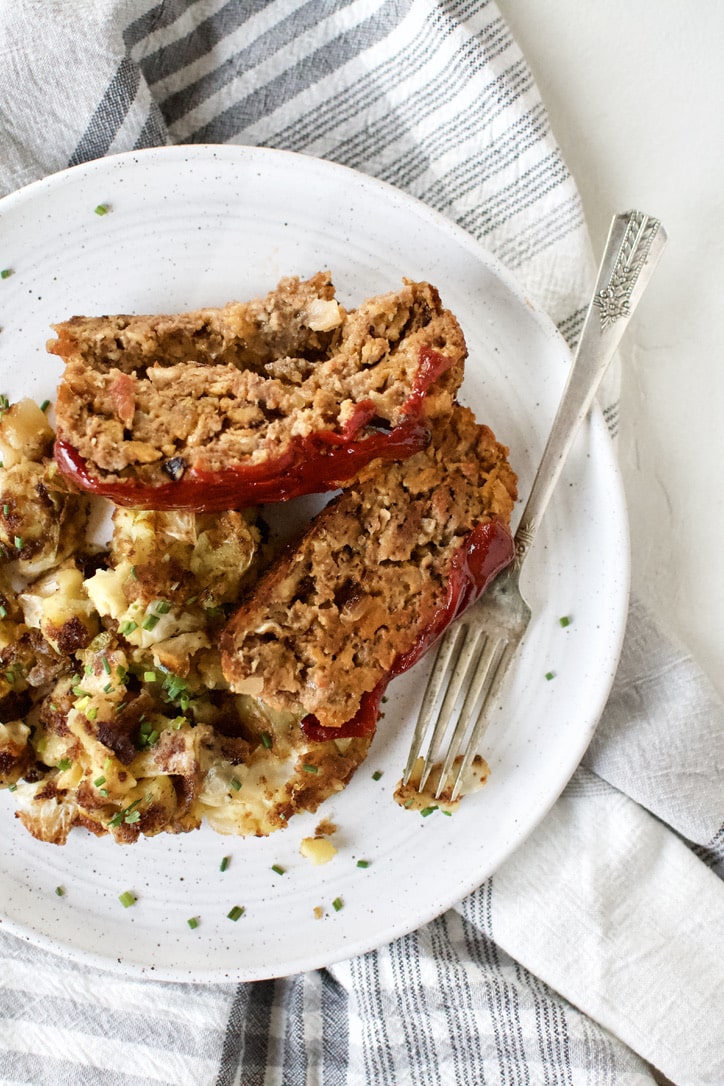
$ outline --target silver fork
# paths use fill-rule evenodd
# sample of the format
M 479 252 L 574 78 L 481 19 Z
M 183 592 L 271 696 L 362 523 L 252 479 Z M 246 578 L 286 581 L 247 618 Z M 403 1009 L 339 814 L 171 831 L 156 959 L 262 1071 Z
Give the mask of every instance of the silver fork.
M 527 502 L 514 537 L 515 555 L 513 562 L 442 638 L 424 696 L 402 781 L 407 786 L 422 751 L 426 735 L 433 727 L 416 790 L 421 793 L 434 766 L 439 765 L 440 751 L 449 732 L 450 739 L 434 797 L 455 800 L 490 719 L 492 709 L 499 704 L 502 685 L 530 621 L 532 613 L 522 594 L 519 583 L 521 570 L 576 435 L 593 402 L 596 391 L 660 257 L 667 237 L 659 221 L 636 210 L 613 217 L 593 294 L 568 380 Z

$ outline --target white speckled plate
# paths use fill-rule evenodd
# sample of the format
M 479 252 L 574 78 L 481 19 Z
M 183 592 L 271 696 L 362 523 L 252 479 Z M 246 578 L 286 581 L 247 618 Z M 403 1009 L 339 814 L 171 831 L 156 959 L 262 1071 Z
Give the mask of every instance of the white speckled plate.
M 336 859 L 316 868 L 298 854 L 299 843 L 321 816 L 300 817 L 271 839 L 228 839 L 205 830 L 180 837 L 161 836 L 124 848 L 75 830 L 65 848 L 38 843 L 13 818 L 13 795 L 0 793 L 0 918 L 5 931 L 88 962 L 174 980 L 251 980 L 316 968 L 385 943 L 427 922 L 474 889 L 515 849 L 555 801 L 584 752 L 607 697 L 620 650 L 628 591 L 627 527 L 622 490 L 603 421 L 597 414 L 581 434 L 531 556 L 526 580 L 535 616 L 514 684 L 485 744 L 492 779 L 451 817 L 403 812 L 391 798 L 406 755 L 426 666 L 394 682 L 369 759 L 344 793 L 321 810 L 338 825 Z M 50 324 L 76 313 L 172 311 L 250 297 L 270 290 L 281 276 L 331 269 L 342 301 L 353 306 L 366 296 L 398 286 L 403 276 L 431 280 L 461 321 L 471 350 L 462 396 L 508 445 L 525 495 L 558 401 L 570 355 L 551 323 L 527 302 L 509 275 L 468 236 L 427 208 L 386 185 L 333 164 L 277 151 L 228 146 L 160 149 L 100 160 L 48 178 L 0 202 L 0 267 L 13 270 L 0 284 L 0 392 L 52 400 L 60 366 L 44 351 Z M 127 889 L 137 894 L 137 905 L 124 910 L 117 897 Z M 237 923 L 226 918 L 234 904 L 246 908 Z M 102 202 L 111 210 L 102 218 L 93 211 Z M 192 915 L 201 918 L 195 931 L 186 925 Z M 557 621 L 563 614 L 573 619 L 564 630 Z

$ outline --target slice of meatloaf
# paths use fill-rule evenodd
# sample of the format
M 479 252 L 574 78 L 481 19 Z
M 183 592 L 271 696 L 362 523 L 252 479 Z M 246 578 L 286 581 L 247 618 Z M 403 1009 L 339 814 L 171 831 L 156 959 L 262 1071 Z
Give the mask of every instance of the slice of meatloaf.
M 268 705 L 306 715 L 308 725 L 344 729 L 343 734 L 364 734 L 373 728 L 381 695 L 390 678 L 411 666 L 455 617 L 478 596 L 490 579 L 513 558 L 509 523 L 516 492 L 516 478 L 507 460 L 507 451 L 467 408 L 458 406 L 434 428 L 432 444 L 403 462 L 368 467 L 355 485 L 333 500 L 317 517 L 301 540 L 268 570 L 228 623 L 221 637 L 223 671 L 234 690 L 254 695 Z
M 430 284 L 405 282 L 400 290 L 369 299 L 350 313 L 337 303 L 329 276 L 322 272 L 305 283 L 287 278 L 263 300 L 172 316 L 76 318 L 58 326 L 49 350 L 65 359 L 65 372 L 58 391 L 56 458 L 62 470 L 83 488 L 107 496 L 120 504 L 167 508 L 219 509 L 269 501 L 335 488 L 351 479 L 372 459 L 407 457 L 427 443 L 432 420 L 449 412 L 462 377 L 466 347 L 460 327 Z

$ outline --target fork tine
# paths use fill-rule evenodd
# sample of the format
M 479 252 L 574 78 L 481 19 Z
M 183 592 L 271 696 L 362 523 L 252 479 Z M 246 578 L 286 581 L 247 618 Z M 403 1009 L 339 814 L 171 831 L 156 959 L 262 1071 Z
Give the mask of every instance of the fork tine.
M 461 625 L 455 625 L 448 630 L 440 642 L 426 688 L 418 717 L 408 758 L 403 775 L 403 783 L 407 784 L 420 752 L 431 722 L 435 718 L 440 719 L 440 707 L 446 692 L 451 660 L 455 659 L 466 628 Z M 426 764 L 425 780 L 430 771 Z
M 475 713 L 480 713 L 485 705 L 491 685 L 500 662 L 500 657 L 505 643 L 479 629 L 471 646 L 464 680 L 467 693 L 458 714 L 435 794 L 435 798 L 439 798 L 444 790 L 446 782 Z M 459 771 L 455 780 L 458 786 L 462 776 Z M 472 735 L 465 752 L 469 753 L 472 742 Z M 468 764 L 472 757 L 471 753 Z

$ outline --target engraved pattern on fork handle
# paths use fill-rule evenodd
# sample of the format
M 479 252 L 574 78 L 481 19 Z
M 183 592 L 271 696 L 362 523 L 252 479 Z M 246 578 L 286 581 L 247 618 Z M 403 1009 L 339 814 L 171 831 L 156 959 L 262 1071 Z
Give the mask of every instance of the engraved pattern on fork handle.
M 629 316 L 631 295 L 639 275 L 648 258 L 651 247 L 660 226 L 659 221 L 642 213 L 634 211 L 629 214 L 629 218 L 614 266 L 608 283 L 596 293 L 593 303 L 600 311 L 600 323 L 602 333 L 619 318 Z

